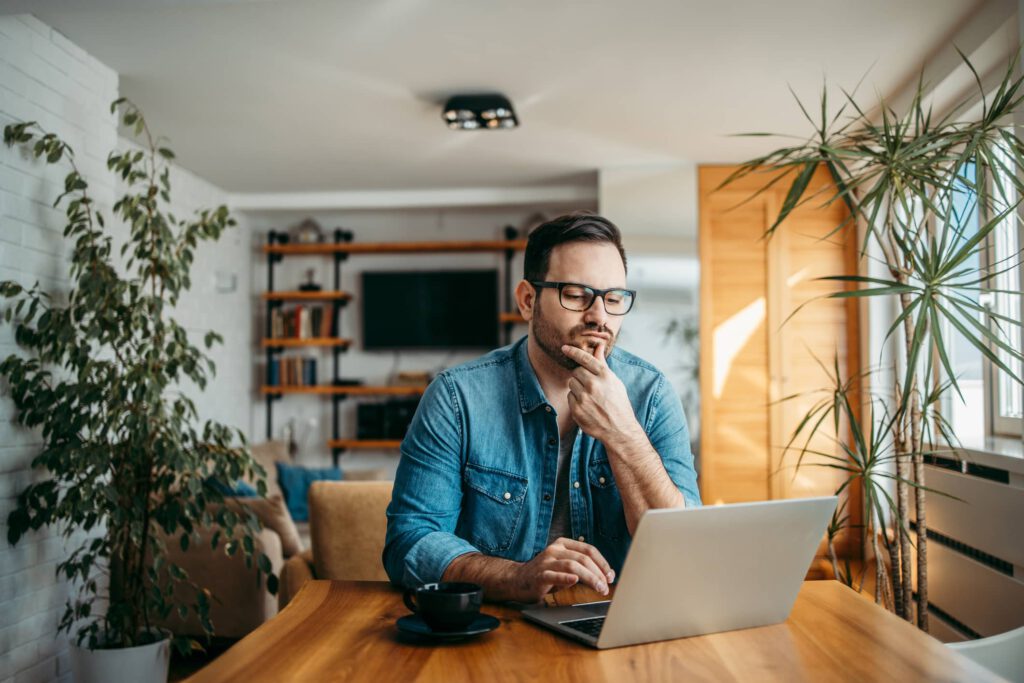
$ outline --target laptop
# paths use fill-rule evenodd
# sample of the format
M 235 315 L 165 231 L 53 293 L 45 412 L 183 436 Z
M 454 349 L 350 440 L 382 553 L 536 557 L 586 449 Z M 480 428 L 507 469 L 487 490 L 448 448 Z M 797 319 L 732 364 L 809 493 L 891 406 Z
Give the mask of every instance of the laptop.
M 523 617 L 593 647 L 602 649 L 775 624 L 786 620 L 838 501 L 834 496 L 678 509 L 649 510 L 640 520 L 617 584 L 614 600 L 555 607 L 524 608 Z

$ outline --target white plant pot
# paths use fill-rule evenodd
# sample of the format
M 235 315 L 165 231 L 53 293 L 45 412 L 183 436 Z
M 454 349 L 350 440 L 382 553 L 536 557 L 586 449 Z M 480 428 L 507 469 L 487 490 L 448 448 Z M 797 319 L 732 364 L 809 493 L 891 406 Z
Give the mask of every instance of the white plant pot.
M 170 638 L 168 633 L 162 632 L 163 639 L 150 644 L 127 648 L 91 650 L 70 645 L 70 663 L 75 683 L 166 683 L 168 676 L 170 653 Z

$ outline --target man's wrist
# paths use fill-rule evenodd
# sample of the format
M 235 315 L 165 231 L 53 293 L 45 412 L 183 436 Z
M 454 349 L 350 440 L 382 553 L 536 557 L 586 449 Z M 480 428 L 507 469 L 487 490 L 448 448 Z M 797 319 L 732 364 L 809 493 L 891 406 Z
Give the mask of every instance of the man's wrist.
M 475 583 L 483 587 L 485 599 L 498 601 L 514 599 L 519 589 L 518 569 L 523 565 L 514 561 L 473 552 L 462 555 L 454 559 L 443 572 L 442 581 L 450 582 L 455 581 Z
M 624 455 L 642 448 L 649 443 L 646 433 L 638 422 L 634 421 L 632 425 L 614 430 L 606 435 L 604 439 L 600 439 L 605 446 L 610 455 Z

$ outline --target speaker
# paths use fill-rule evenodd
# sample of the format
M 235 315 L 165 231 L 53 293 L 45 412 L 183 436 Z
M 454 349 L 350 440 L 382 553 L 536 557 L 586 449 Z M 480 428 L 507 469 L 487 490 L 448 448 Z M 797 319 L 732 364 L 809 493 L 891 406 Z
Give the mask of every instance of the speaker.
M 386 410 L 385 425 L 389 439 L 403 439 L 414 416 L 419 400 L 420 399 L 397 399 L 390 401 L 386 404 Z
M 379 439 L 386 438 L 386 405 L 381 403 L 360 403 L 357 407 L 357 439 Z

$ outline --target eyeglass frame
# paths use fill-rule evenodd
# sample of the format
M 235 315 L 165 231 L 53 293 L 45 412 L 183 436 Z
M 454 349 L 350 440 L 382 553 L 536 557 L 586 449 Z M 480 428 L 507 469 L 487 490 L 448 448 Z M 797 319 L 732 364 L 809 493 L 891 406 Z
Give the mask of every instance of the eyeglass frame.
M 619 288 L 599 289 L 582 283 L 570 282 L 538 281 L 526 281 L 536 288 L 543 289 L 545 288 L 558 290 L 560 304 L 564 309 L 576 312 L 585 312 L 589 310 L 600 297 L 607 315 L 623 316 L 629 313 L 634 305 L 637 297 L 637 291 L 624 288 Z M 568 308 L 562 301 L 562 290 L 567 286 L 575 286 L 584 288 L 593 292 L 593 297 L 590 304 L 585 308 L 581 310 Z M 631 298 L 630 304 L 626 311 L 619 313 L 613 313 L 608 310 L 608 305 L 605 299 L 605 295 L 611 292 L 625 292 L 629 294 Z

